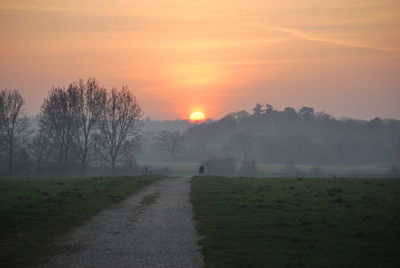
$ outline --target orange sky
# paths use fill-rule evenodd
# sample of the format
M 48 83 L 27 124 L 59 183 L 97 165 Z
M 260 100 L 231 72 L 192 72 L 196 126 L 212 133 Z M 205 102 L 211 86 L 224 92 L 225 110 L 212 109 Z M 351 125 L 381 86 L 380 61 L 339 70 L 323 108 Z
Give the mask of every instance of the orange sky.
M 0 0 L 0 88 L 18 88 L 26 99 L 28 113 L 36 113 L 50 86 L 62 86 L 81 77 L 95 76 L 106 87 L 126 85 L 135 92 L 147 116 L 159 119 L 187 118 L 192 111 L 200 110 L 210 117 L 217 118 L 229 112 L 252 108 L 256 102 L 271 103 L 277 108 L 311 106 L 339 117 L 348 116 L 360 118 L 383 117 L 400 118 L 400 2 L 396 0 L 341 0 L 331 1 L 309 0 L 202 0 L 148 0 L 79 1 L 75 0 Z

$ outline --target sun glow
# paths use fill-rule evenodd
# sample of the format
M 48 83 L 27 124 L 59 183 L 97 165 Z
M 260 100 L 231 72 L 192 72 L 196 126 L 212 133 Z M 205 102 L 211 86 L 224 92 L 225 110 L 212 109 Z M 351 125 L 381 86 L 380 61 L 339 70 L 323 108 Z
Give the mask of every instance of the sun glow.
M 169 76 L 174 77 L 180 83 L 194 85 L 203 85 L 210 84 L 214 83 L 218 81 L 220 77 L 220 73 L 218 69 L 215 65 L 211 64 L 197 63 L 192 63 L 188 64 L 179 64 L 173 68 L 172 67 L 172 72 L 169 73 Z
M 192 114 L 191 112 L 190 119 L 193 122 L 197 122 L 204 121 L 205 119 L 205 115 L 201 112 L 193 112 Z

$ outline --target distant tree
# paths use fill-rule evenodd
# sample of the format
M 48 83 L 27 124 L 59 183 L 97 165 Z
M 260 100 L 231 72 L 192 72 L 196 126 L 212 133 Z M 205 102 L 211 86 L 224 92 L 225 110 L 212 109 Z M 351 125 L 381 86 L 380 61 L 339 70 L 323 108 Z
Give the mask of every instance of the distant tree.
M 196 161 L 196 163 L 200 159 L 205 159 L 211 155 L 213 154 L 214 150 L 213 146 L 206 142 L 196 141 L 189 141 L 185 140 L 184 146 L 182 146 L 181 155 L 180 157 L 186 160 Z
M 4 160 L 5 158 L 6 145 L 5 142 L 5 110 L 5 99 L 4 95 L 2 91 L 0 91 L 0 160 Z M 0 164 L 0 175 L 1 173 L 1 169 L 5 168 L 4 167 L 4 165 Z
M 102 150 L 104 157 L 110 161 L 112 173 L 115 173 L 115 168 L 118 158 L 129 150 L 133 149 L 131 145 L 140 137 L 142 126 L 140 120 L 143 114 L 142 110 L 135 97 L 125 86 L 121 89 L 113 88 L 108 95 L 105 108 L 100 119 L 100 133 L 97 139 Z
M 240 159 L 244 156 L 238 149 L 238 145 L 231 142 L 231 137 L 237 133 L 242 131 L 254 137 L 248 158 L 268 163 L 280 164 L 285 163 L 286 159 L 291 159 L 299 164 L 316 165 L 338 164 L 343 165 L 355 165 L 381 163 L 400 163 L 400 121 L 393 119 L 374 119 L 370 121 L 346 119 L 337 119 L 323 112 L 315 113 L 312 107 L 304 107 L 297 112 L 292 108 L 288 107 L 281 111 L 276 110 L 269 104 L 256 110 L 257 115 L 263 108 L 267 110 L 258 117 L 253 115 L 246 117 L 232 113 L 219 120 L 196 127 L 189 128 L 185 134 L 185 150 L 182 154 L 191 159 L 199 161 L 208 155 L 224 153 L 225 156 Z M 192 153 L 190 148 L 197 142 L 207 145 L 208 150 L 202 156 Z
M 250 154 L 253 150 L 253 141 L 254 141 L 253 137 L 249 134 L 245 132 L 241 131 L 234 134 L 230 139 L 225 147 L 225 149 L 237 156 L 241 159 L 245 161 L 249 159 Z
M 267 115 L 270 115 L 274 113 L 275 112 L 276 112 L 272 105 L 271 105 L 267 103 L 266 106 L 266 107 L 265 111 Z
M 228 115 L 224 117 L 217 122 L 209 125 L 211 129 L 212 127 L 217 125 L 222 127 L 229 131 L 234 131 L 237 127 L 238 123 L 236 119 L 232 114 L 228 114 Z
M 89 162 L 89 158 L 94 148 L 93 144 L 96 128 L 98 129 L 101 116 L 105 109 L 106 101 L 106 90 L 100 87 L 94 78 L 90 78 L 85 81 L 81 79 L 78 83 L 74 83 L 70 86 L 73 90 L 73 95 L 76 100 L 74 103 L 74 115 L 76 127 L 76 131 L 74 139 L 74 145 L 79 157 L 81 164 L 81 172 L 84 176 Z
M 228 114 L 227 116 L 234 119 L 238 121 L 248 118 L 250 115 L 247 111 L 241 110 L 243 111 L 240 111 Z
M 297 113 L 295 109 L 291 107 L 287 107 L 284 109 L 284 112 L 286 115 L 295 116 L 293 117 L 297 116 Z
M 141 145 L 142 147 L 142 134 L 135 139 L 129 139 L 129 140 L 125 145 L 128 149 L 123 151 L 125 152 L 121 155 L 121 160 L 124 164 L 124 166 L 126 170 L 129 174 L 136 173 L 141 168 L 137 165 L 136 161 L 136 157 L 139 152 L 140 154 L 140 150 L 142 150 Z
M 259 116 L 264 112 L 263 105 L 262 105 L 259 103 L 257 103 L 255 107 L 253 109 L 253 115 L 255 116 Z
M 26 133 L 26 136 L 24 139 L 23 143 L 16 147 L 14 157 L 13 172 L 13 176 L 24 176 L 31 175 L 31 171 L 32 163 L 27 144 L 28 137 L 27 136 L 30 135 Z
M 375 117 L 375 118 L 367 122 L 367 125 L 373 129 L 377 129 L 382 127 L 383 125 L 383 120 L 381 118 L 377 117 Z
M 235 113 L 234 114 L 236 119 L 241 120 L 249 117 L 250 115 L 247 111 L 241 110 L 243 111 L 239 111 Z
M 322 111 L 323 112 L 319 112 L 315 113 L 315 119 L 322 121 L 334 120 L 335 118 L 332 116 Z
M 295 120 L 296 120 L 298 115 L 297 114 L 296 110 L 295 109 L 290 107 L 286 107 L 283 112 L 284 116 L 285 119 L 290 123 L 291 123 Z
M 156 147 L 163 153 L 171 160 L 175 161 L 181 149 L 183 140 L 183 135 L 182 135 L 177 131 L 173 132 L 171 131 L 163 130 L 158 133 L 158 135 L 154 138 Z
M 53 87 L 49 92 L 48 96 L 44 101 L 42 105 L 40 117 L 40 131 L 48 143 L 48 146 L 53 149 L 50 152 L 50 157 L 58 166 L 63 172 L 68 172 L 73 151 L 73 138 L 77 136 L 77 122 L 76 109 L 77 103 L 76 87 L 71 83 L 67 89 L 57 87 Z
M 5 108 L 6 96 L 6 92 L 5 90 L 1 90 L 0 93 L 0 135 L 2 135 L 4 134 L 5 120 L 5 113 L 6 115 Z M 1 140 L 0 141 L 3 141 L 4 136 L 0 136 Z
M 302 107 L 299 111 L 299 116 L 303 119 L 313 119 L 314 117 L 314 109 L 310 107 Z
M 346 163 L 357 164 L 359 163 L 360 153 L 362 147 L 360 144 L 359 140 L 355 138 L 348 138 L 346 137 L 335 142 L 334 146 L 333 151 L 339 161 L 339 163 Z
M 27 119 L 23 114 L 23 110 L 24 100 L 20 93 L 16 90 L 9 90 L 5 89 L 0 91 L 0 142 L 5 148 L 7 152 L 6 156 L 8 168 L 8 175 L 11 176 L 13 175 L 16 150 L 26 141 L 28 126 L 29 128 L 29 123 Z

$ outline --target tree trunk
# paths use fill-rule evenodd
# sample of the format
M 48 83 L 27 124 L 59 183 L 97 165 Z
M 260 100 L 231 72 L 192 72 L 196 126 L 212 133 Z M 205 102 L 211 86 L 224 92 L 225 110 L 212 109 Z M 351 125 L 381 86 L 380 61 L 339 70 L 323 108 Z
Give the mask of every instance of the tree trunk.
M 81 172 L 82 176 L 84 176 L 86 175 L 86 171 L 88 159 L 88 154 L 89 148 L 88 150 L 89 145 L 88 144 L 89 136 L 85 134 L 84 141 L 84 146 L 81 164 Z
M 116 159 L 112 159 L 111 162 L 112 160 L 112 175 L 116 174 L 115 173 L 115 169 Z
M 8 166 L 9 170 L 9 176 L 12 176 L 13 174 L 13 147 L 12 142 L 11 140 L 9 147 L 9 168 Z
M 42 163 L 41 158 L 39 158 L 37 164 L 37 170 L 38 176 L 41 176 L 41 161 Z
M 86 163 L 85 159 L 82 159 L 81 164 L 81 175 L 84 176 L 86 175 Z

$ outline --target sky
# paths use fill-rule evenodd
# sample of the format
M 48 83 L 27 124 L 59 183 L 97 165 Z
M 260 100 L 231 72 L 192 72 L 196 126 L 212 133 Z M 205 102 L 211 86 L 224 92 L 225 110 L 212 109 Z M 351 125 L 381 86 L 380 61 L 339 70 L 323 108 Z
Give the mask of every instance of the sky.
M 0 0 L 0 89 L 19 89 L 26 101 L 27 114 L 38 114 L 43 100 L 52 86 L 64 86 L 81 78 L 95 77 L 106 88 L 127 86 L 137 96 L 146 116 L 158 119 L 185 119 L 194 111 L 203 112 L 207 118 L 218 118 L 235 111 L 250 110 L 257 103 L 270 103 L 278 110 L 288 107 L 310 106 L 338 117 L 370 118 L 400 118 L 400 0 L 338 0 L 332 1 L 310 0 L 121 0 L 98 1 L 90 0 Z

